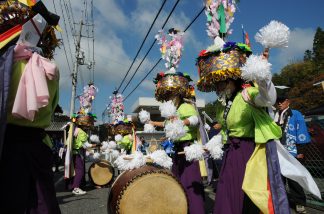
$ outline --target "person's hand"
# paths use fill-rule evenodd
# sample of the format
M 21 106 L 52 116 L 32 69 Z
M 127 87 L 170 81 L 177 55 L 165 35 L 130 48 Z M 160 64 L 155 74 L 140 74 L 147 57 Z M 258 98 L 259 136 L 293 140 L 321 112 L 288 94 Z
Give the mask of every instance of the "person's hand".
M 214 129 L 218 130 L 222 128 L 222 125 L 220 123 L 216 123 L 213 127 Z
M 263 59 L 264 59 L 268 60 L 269 58 L 269 48 L 265 48 L 263 52 Z
M 178 116 L 171 116 L 170 118 L 170 122 L 171 120 L 172 122 L 176 120 L 178 120 Z
M 304 154 L 298 154 L 297 157 L 297 159 L 303 159 L 304 158 Z

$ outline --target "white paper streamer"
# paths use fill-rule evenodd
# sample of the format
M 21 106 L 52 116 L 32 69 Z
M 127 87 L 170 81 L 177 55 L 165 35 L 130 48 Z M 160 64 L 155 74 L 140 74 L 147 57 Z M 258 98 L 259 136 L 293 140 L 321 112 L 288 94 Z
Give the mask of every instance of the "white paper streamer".
M 159 108 L 160 112 L 161 112 L 161 116 L 165 118 L 168 118 L 172 116 L 176 116 L 176 112 L 177 110 L 175 106 L 171 100 L 168 101 L 163 103 L 162 104 Z
M 260 29 L 259 31 L 255 36 L 255 40 L 260 43 L 266 48 L 273 48 L 288 47 L 288 42 L 290 31 L 288 27 L 280 22 L 273 20 L 269 23 L 269 24 Z
M 277 148 L 278 157 L 280 165 L 281 174 L 285 177 L 289 178 L 295 181 L 300 184 L 303 188 L 304 189 L 311 193 L 318 198 L 321 199 L 321 194 L 319 189 L 313 178 L 307 169 L 294 157 L 281 145 L 280 141 L 276 140 L 275 140 Z
M 214 52 L 218 51 L 222 49 L 225 43 L 221 38 L 217 36 L 214 40 L 214 44 L 210 46 L 205 50 L 208 52 Z
M 245 64 L 241 67 L 241 78 L 247 81 L 257 81 L 270 80 L 272 75 L 271 74 L 271 64 L 267 60 L 262 58 L 262 56 L 250 55 L 247 59 Z
M 216 160 L 219 159 L 221 159 L 223 155 L 223 149 L 222 151 L 223 145 L 222 138 L 221 134 L 217 134 L 219 135 L 215 135 L 213 138 L 212 137 L 206 145 L 205 143 L 205 147 L 209 152 L 212 158 Z
M 204 158 L 204 156 L 203 156 L 205 152 L 202 145 L 197 143 L 195 140 L 195 143 L 189 146 L 184 147 L 184 150 L 187 162 L 188 161 L 199 160 L 203 160 Z
M 162 167 L 169 169 L 171 169 L 173 162 L 172 164 L 172 159 L 168 156 L 164 150 L 158 150 L 154 151 L 151 155 L 150 153 L 150 156 L 154 163 Z

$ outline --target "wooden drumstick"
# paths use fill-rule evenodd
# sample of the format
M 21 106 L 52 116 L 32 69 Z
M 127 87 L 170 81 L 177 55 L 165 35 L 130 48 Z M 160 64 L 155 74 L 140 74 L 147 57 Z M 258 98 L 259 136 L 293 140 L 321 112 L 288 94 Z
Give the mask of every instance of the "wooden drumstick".
M 150 163 L 154 162 L 152 161 L 154 160 L 149 157 L 144 157 L 146 158 L 146 162 Z M 123 157 L 124 160 L 132 160 L 135 158 L 131 157 Z
M 176 153 L 179 155 L 184 155 L 186 153 L 183 151 Z M 208 152 L 208 150 L 204 148 L 202 149 L 206 152 Z

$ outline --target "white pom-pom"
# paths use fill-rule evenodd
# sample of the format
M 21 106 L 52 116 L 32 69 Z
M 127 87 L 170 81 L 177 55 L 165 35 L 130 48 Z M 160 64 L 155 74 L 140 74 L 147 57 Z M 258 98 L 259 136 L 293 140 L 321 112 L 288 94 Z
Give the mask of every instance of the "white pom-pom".
M 165 129 L 166 137 L 172 140 L 176 140 L 182 137 L 186 134 L 186 130 L 184 128 L 183 122 L 180 120 L 175 120 L 171 122 L 166 124 Z
M 107 141 L 103 141 L 102 143 L 101 150 L 105 150 L 108 149 L 108 142 Z
M 280 22 L 272 20 L 269 24 L 260 29 L 258 33 L 255 36 L 255 40 L 260 43 L 266 48 L 289 47 L 288 46 L 288 42 L 290 31 L 288 27 Z
M 187 162 L 188 161 L 199 160 L 203 160 L 203 155 L 205 152 L 202 145 L 195 142 L 195 143 L 189 146 L 184 147 L 184 150 Z
M 116 149 L 117 146 L 116 142 L 112 141 L 109 141 L 108 146 L 109 149 Z
M 212 158 L 216 160 L 217 159 L 221 159 L 223 155 L 223 149 L 222 151 L 223 145 L 222 138 L 221 134 L 217 134 L 219 135 L 215 135 L 206 145 L 205 143 L 205 147 L 209 152 Z
M 150 153 L 150 156 L 154 163 L 162 167 L 169 169 L 171 169 L 173 162 L 172 164 L 172 159 L 168 156 L 164 150 L 158 150 L 154 151 L 151 155 Z
M 93 154 L 93 159 L 96 160 L 98 160 L 100 157 L 100 153 L 96 152 Z
M 150 113 L 147 111 L 142 109 L 139 113 L 139 116 L 140 122 L 144 124 L 145 123 L 150 120 Z
M 156 131 L 153 125 L 149 124 L 145 124 L 144 127 L 144 132 L 151 133 L 155 132 Z
M 83 143 L 83 148 L 91 148 L 92 146 L 92 144 L 91 144 L 87 141 Z
M 245 64 L 241 67 L 241 78 L 247 81 L 252 81 L 257 80 L 255 81 L 270 80 L 271 78 L 271 63 L 269 63 L 265 58 L 264 60 L 262 56 L 250 55 L 247 59 Z
M 122 141 L 123 138 L 122 135 L 119 134 L 115 136 L 115 141 L 118 142 Z
M 100 141 L 98 135 L 91 135 L 90 137 L 90 141 L 96 143 L 100 143 Z
M 114 159 L 118 158 L 119 154 L 119 151 L 117 150 L 112 150 L 111 153 L 112 158 Z
M 168 101 L 163 103 L 162 104 L 159 108 L 162 117 L 168 118 L 172 116 L 175 116 L 177 110 L 175 106 L 171 100 Z
M 146 161 L 143 154 L 140 152 L 135 152 L 134 154 L 130 155 L 122 155 L 118 157 L 114 163 L 118 168 L 120 170 L 130 170 L 134 169 L 139 168 L 147 163 L 146 162 Z M 125 161 L 124 157 L 128 158 L 131 160 L 126 159 Z

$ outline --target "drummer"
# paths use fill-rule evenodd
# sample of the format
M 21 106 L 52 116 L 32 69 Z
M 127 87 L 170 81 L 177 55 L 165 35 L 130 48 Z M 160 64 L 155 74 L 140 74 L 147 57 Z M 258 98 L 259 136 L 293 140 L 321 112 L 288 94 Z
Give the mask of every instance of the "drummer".
M 73 161 L 75 173 L 74 177 L 71 178 L 66 180 L 67 182 L 68 189 L 71 190 L 74 195 L 82 195 L 86 194 L 86 191 L 82 190 L 80 187 L 85 184 L 85 151 L 87 148 L 91 148 L 96 147 L 96 144 L 91 144 L 87 141 L 89 137 L 87 133 L 88 132 L 90 128 L 89 123 L 88 125 L 80 122 L 80 120 L 78 120 L 79 115 L 75 120 L 75 128 L 73 131 L 73 142 L 72 147 Z
M 178 117 L 170 119 L 169 120 L 181 119 L 183 123 L 186 131 L 187 131 L 185 135 L 179 139 L 174 142 L 174 147 L 175 153 L 172 158 L 173 164 L 172 169 L 172 173 L 178 178 L 185 190 L 188 197 L 189 203 L 189 213 L 205 213 L 204 208 L 204 190 L 201 177 L 199 165 L 199 161 L 190 162 L 186 161 L 185 155 L 181 154 L 178 154 L 178 152 L 182 152 L 185 147 L 193 143 L 197 139 L 198 119 L 198 113 L 193 105 L 184 101 L 185 94 L 187 90 L 186 88 L 181 89 L 181 87 L 186 87 L 191 79 L 189 75 L 178 72 L 175 74 L 170 74 L 171 78 L 177 78 L 177 75 L 185 76 L 185 78 L 181 78 L 181 81 L 185 81 L 184 83 L 172 86 L 176 87 L 180 90 L 170 90 L 166 93 L 163 93 L 167 90 L 157 90 L 156 97 L 159 101 L 166 101 L 171 100 L 177 109 L 177 113 Z M 160 127 L 164 127 L 165 122 L 150 121 L 151 125 Z M 177 81 L 168 81 L 174 83 Z M 168 76 L 168 74 L 165 74 L 164 77 Z

